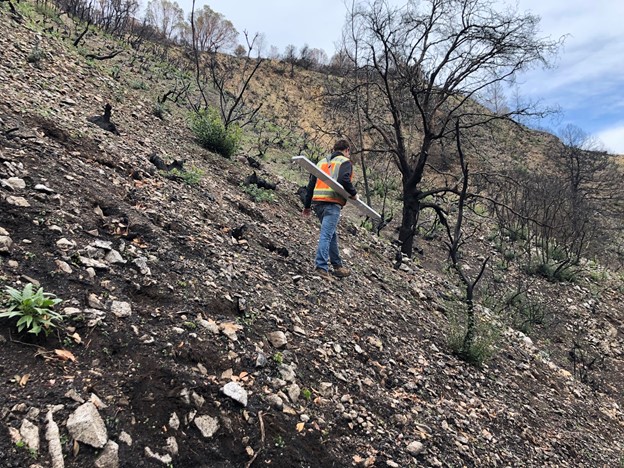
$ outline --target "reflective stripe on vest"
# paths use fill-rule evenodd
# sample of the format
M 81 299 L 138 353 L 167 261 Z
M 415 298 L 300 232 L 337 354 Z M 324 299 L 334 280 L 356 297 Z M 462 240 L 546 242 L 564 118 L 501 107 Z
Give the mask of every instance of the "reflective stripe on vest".
M 312 200 L 318 202 L 323 202 L 336 203 L 344 206 L 346 203 L 346 199 L 331 188 L 323 181 L 319 178 L 317 178 Z M 336 180 L 339 174 L 341 164 L 350 160 L 340 154 L 329 161 L 329 157 L 322 159 L 317 165 L 322 171 L 331 177 Z M 353 175 L 351 172 L 351 179 Z

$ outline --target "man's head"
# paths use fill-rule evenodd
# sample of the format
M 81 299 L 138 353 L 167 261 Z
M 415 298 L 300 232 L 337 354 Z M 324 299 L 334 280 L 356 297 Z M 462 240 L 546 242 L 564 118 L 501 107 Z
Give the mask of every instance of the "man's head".
M 350 146 L 349 144 L 346 140 L 343 139 L 336 141 L 335 145 L 334 143 L 333 151 L 337 151 L 341 152 L 346 155 L 347 157 L 350 152 Z

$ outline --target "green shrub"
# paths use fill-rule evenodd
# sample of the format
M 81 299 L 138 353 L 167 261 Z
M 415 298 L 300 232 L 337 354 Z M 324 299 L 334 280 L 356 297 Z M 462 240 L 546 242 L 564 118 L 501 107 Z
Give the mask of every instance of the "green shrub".
M 114 80 L 118 81 L 120 78 L 121 68 L 119 65 L 115 65 L 111 68 L 110 73 L 111 76 Z
M 172 169 L 168 172 L 166 174 L 168 177 L 179 178 L 189 185 L 197 185 L 201 180 L 204 174 L 201 170 L 194 167 L 182 171 L 176 168 Z
M 24 287 L 23 292 L 7 286 L 5 290 L 9 297 L 8 302 L 8 307 L 4 312 L 0 313 L 0 318 L 5 317 L 10 318 L 19 317 L 16 325 L 19 333 L 28 328 L 28 332 L 37 335 L 43 330 L 47 336 L 58 324 L 54 322 L 61 322 L 64 316 L 50 309 L 63 301 L 52 294 L 43 292 L 43 288 L 39 288 L 34 294 L 31 282 Z
M 241 184 L 242 190 L 249 195 L 254 202 L 273 202 L 275 199 L 275 195 L 273 191 L 267 189 L 261 188 L 253 184 L 247 185 Z
M 39 46 L 39 41 L 37 41 L 34 46 L 30 53 L 28 54 L 27 58 L 27 62 L 30 63 L 34 64 L 35 66 L 39 66 L 41 61 L 45 57 L 45 53 L 44 52 Z
M 242 132 L 239 126 L 233 125 L 226 128 L 217 110 L 212 107 L 207 110 L 201 110 L 191 115 L 191 129 L 195 135 L 198 142 L 202 147 L 228 158 L 235 154 L 239 146 Z
M 574 282 L 577 278 L 577 270 L 568 265 L 559 266 L 549 263 L 535 263 L 533 264 L 525 265 L 523 269 L 526 274 L 541 276 L 552 282 Z
M 132 81 L 131 83 L 130 81 L 130 86 L 132 89 L 141 90 L 148 90 L 148 85 L 143 81 Z
M 165 103 L 161 103 L 160 101 L 156 101 L 153 106 L 152 109 L 152 114 L 158 118 L 162 120 L 164 120 L 165 114 L 169 112 L 169 106 Z
M 498 333 L 493 324 L 488 323 L 481 321 L 477 321 L 474 337 L 472 343 L 468 349 L 465 348 L 464 341 L 467 331 L 466 322 L 455 320 L 451 320 L 447 340 L 449 347 L 454 354 L 461 359 L 475 366 L 480 367 L 492 357 L 495 350 L 495 343 L 498 336 Z

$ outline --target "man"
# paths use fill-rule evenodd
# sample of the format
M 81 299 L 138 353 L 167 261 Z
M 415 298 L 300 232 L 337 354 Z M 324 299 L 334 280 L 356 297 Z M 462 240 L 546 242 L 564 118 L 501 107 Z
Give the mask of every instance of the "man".
M 311 174 L 307 190 L 303 213 L 304 216 L 309 216 L 312 206 L 321 223 L 321 231 L 315 259 L 315 272 L 320 276 L 326 278 L 330 277 L 329 270 L 329 263 L 333 266 L 333 274 L 342 278 L 350 275 L 350 271 L 344 266 L 339 254 L 337 228 L 342 208 L 346 203 L 346 199 L 332 189 L 324 182 Z M 332 154 L 319 161 L 317 165 L 321 170 L 339 182 L 350 195 L 351 199 L 356 199 L 357 193 L 352 183 L 352 164 L 350 160 L 350 146 L 346 140 L 339 140 L 335 143 Z

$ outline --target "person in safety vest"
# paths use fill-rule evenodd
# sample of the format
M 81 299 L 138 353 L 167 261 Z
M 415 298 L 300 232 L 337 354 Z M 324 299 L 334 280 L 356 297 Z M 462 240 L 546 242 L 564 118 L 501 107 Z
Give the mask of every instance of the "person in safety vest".
M 342 208 L 346 203 L 346 199 L 332 189 L 324 182 L 311 174 L 308 185 L 304 205 L 303 216 L 309 216 L 312 208 L 321 222 L 320 236 L 315 259 L 315 273 L 323 277 L 329 277 L 329 265 L 332 264 L 334 276 L 346 277 L 352 273 L 344 266 L 339 254 L 337 228 Z M 352 183 L 353 174 L 349 143 L 345 140 L 338 140 L 334 145 L 332 154 L 318 161 L 317 167 L 340 183 L 353 199 L 357 199 L 357 193 Z

